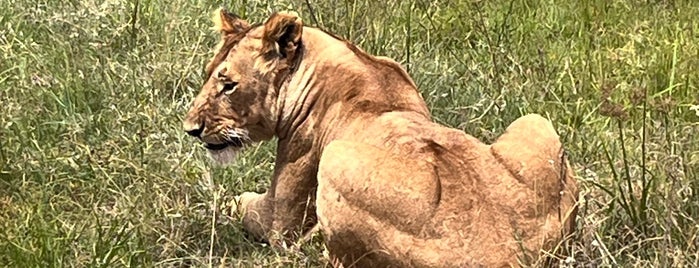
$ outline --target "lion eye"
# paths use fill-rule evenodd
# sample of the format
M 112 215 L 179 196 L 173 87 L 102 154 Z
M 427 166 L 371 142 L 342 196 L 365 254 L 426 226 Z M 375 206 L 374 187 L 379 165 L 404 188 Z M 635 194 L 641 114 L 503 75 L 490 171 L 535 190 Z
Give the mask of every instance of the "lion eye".
M 236 91 L 238 84 L 237 82 L 228 81 L 223 83 L 222 91 L 225 95 L 229 95 Z

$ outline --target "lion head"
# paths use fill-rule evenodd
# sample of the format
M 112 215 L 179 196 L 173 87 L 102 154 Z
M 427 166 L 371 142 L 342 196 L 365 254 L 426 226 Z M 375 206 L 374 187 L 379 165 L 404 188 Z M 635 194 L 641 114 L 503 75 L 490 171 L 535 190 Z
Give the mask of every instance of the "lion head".
M 262 25 L 250 25 L 244 20 L 219 8 L 214 14 L 214 28 L 222 36 L 215 55 L 206 66 L 206 80 L 198 95 L 194 99 L 183 123 L 184 130 L 190 135 L 199 138 L 214 160 L 223 165 L 233 160 L 237 152 L 247 144 L 270 139 L 274 136 L 278 118 L 277 112 L 278 108 L 277 98 L 281 87 L 284 83 L 297 57 L 303 26 L 297 15 L 288 13 L 275 13 Z

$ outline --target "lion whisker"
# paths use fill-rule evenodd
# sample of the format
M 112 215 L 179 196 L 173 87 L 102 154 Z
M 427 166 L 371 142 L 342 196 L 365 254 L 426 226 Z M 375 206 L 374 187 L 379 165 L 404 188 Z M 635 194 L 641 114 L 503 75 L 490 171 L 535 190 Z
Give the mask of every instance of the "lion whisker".
M 246 130 L 240 129 L 227 129 L 227 130 L 223 132 L 225 133 L 224 138 L 225 139 L 232 142 L 236 139 L 240 140 L 244 142 L 252 142 L 252 141 L 248 134 Z

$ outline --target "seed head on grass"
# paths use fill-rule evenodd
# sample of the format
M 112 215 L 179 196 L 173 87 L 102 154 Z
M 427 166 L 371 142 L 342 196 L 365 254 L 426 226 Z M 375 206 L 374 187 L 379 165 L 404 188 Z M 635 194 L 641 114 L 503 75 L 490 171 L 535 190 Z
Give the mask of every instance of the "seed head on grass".
M 669 113 L 674 110 L 673 109 L 677 107 L 677 101 L 673 100 L 671 96 L 662 96 L 652 100 L 650 105 L 654 110 L 665 114 Z
M 628 114 L 622 105 L 617 103 L 612 100 L 611 96 L 614 89 L 616 85 L 614 84 L 604 84 L 601 89 L 601 95 L 600 100 L 601 104 L 599 110 L 599 114 L 603 116 L 614 118 L 618 119 L 623 121 L 628 118 Z

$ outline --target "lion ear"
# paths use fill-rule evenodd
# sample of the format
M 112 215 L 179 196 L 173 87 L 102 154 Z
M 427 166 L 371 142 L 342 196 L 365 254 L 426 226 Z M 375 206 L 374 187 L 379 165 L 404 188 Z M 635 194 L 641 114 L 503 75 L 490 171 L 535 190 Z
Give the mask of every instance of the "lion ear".
M 220 8 L 213 12 L 212 20 L 214 24 L 213 29 L 218 32 L 222 35 L 237 34 L 241 33 L 247 30 L 250 26 L 247 22 L 236 15 L 229 12 L 223 8 Z
M 300 43 L 303 29 L 303 24 L 301 19 L 296 12 L 279 12 L 274 14 L 264 23 L 264 46 L 265 52 L 268 52 L 276 50 L 283 58 L 293 58 Z

